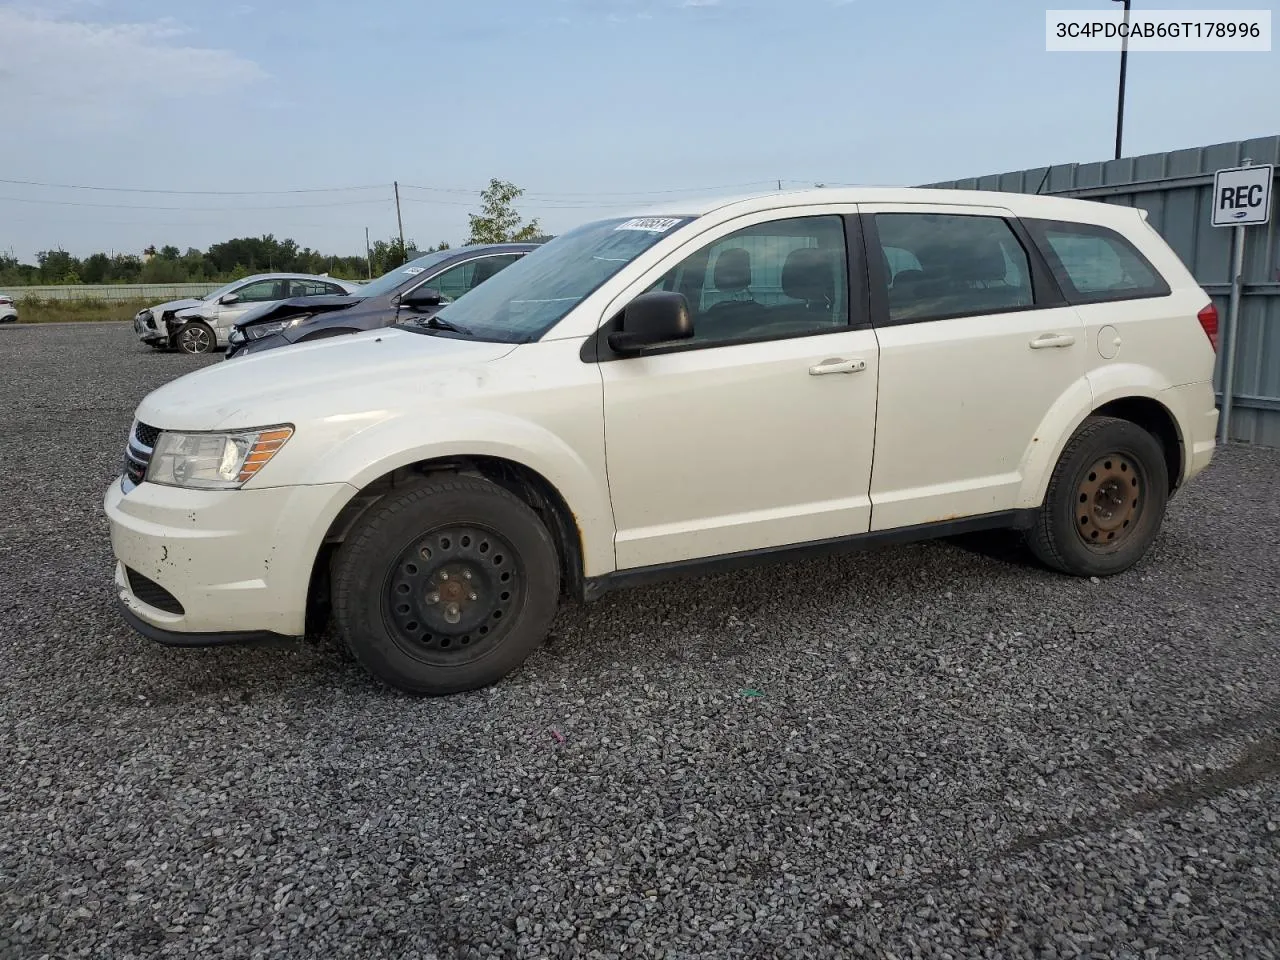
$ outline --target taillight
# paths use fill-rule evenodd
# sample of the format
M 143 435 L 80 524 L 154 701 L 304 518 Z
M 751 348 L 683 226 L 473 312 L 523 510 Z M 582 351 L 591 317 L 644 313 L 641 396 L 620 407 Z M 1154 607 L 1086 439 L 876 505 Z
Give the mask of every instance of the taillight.
M 1218 348 L 1218 336 L 1219 316 L 1215 305 L 1211 303 L 1199 312 L 1197 318 L 1216 353 Z

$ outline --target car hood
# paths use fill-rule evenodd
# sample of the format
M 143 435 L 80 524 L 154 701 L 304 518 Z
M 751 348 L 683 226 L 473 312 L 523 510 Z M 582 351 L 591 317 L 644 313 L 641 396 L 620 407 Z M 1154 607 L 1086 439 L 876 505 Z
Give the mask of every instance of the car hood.
M 370 412 L 402 408 L 408 399 L 423 404 L 452 396 L 475 393 L 488 378 L 483 366 L 510 353 L 516 345 L 420 334 L 392 328 L 376 330 L 292 346 L 288 349 L 247 355 L 233 363 L 218 363 L 182 376 L 147 395 L 137 409 L 137 420 L 161 429 L 182 430 L 240 429 L 332 417 L 347 418 Z
M 157 317 L 166 312 L 174 312 L 199 307 L 206 305 L 206 301 L 195 298 L 185 298 L 163 303 L 149 308 Z
M 240 319 L 234 326 L 242 329 L 248 326 L 277 321 L 303 314 L 327 313 L 346 309 L 360 302 L 365 298 L 354 296 L 324 295 L 319 296 L 296 298 L 280 301 L 252 311 Z

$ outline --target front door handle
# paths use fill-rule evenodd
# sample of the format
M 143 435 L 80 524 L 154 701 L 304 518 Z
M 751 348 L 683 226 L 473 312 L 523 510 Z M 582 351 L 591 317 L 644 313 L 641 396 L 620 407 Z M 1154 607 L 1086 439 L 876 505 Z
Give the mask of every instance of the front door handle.
M 1072 346 L 1075 342 L 1075 337 L 1070 335 L 1056 334 L 1043 334 L 1030 342 L 1030 349 L 1064 348 Z
M 832 358 L 824 361 L 809 368 L 810 375 L 815 376 L 834 374 L 850 374 L 864 371 L 867 363 L 861 359 L 848 359 Z

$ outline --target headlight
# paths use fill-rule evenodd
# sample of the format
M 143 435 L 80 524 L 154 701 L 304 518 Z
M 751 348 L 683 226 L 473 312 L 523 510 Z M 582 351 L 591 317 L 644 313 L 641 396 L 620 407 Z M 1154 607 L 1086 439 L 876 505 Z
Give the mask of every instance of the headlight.
M 158 484 L 197 489 L 237 489 L 250 479 L 270 461 L 293 433 L 291 425 L 251 431 L 216 433 L 191 433 L 161 432 L 147 469 L 146 480 Z
M 245 330 L 248 337 L 253 340 L 258 340 L 278 333 L 298 325 L 309 319 L 310 315 L 305 314 L 290 319 L 248 326 Z

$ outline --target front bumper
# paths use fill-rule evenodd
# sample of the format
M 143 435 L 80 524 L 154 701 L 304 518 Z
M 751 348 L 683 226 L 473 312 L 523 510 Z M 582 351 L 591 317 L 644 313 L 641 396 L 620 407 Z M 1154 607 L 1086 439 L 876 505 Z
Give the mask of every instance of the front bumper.
M 288 346 L 292 343 L 280 332 L 255 340 L 247 338 L 244 334 L 237 331 L 230 340 L 228 349 L 224 355 L 225 359 L 255 354 L 280 347 Z
M 116 563 L 115 582 L 119 600 L 129 614 L 152 629 L 139 631 L 167 643 L 191 645 L 240 641 L 268 634 L 291 637 L 304 635 L 307 597 L 313 564 L 329 525 L 356 491 L 346 483 L 229 491 L 197 491 L 144 483 L 125 494 L 118 479 L 107 489 L 104 501 Z M 130 585 L 126 567 L 167 591 L 182 612 L 165 611 L 139 598 Z
M 134 330 L 141 341 L 148 344 L 168 341 L 169 337 L 167 331 L 158 330 L 156 326 L 157 322 L 152 314 L 147 316 L 140 314 L 135 316 L 133 323 Z

